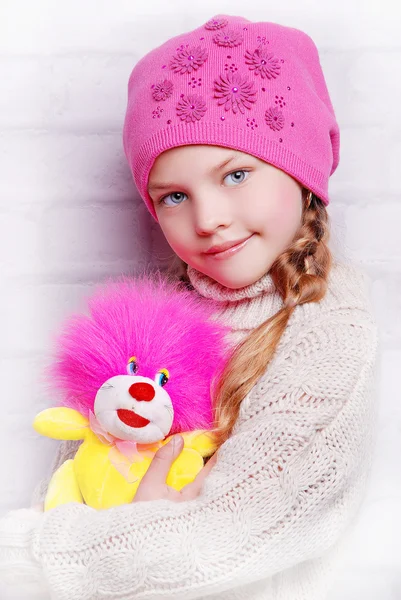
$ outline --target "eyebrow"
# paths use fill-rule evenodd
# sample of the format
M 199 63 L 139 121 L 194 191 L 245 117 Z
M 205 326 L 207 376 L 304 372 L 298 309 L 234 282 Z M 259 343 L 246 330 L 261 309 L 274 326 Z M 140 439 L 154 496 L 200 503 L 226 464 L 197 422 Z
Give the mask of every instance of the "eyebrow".
M 231 162 L 242 157 L 239 153 L 232 155 L 227 159 L 218 165 L 212 168 L 211 172 L 214 173 L 219 171 L 226 166 Z M 159 191 L 165 189 L 174 187 L 176 184 L 172 182 L 162 182 L 148 187 L 148 191 Z

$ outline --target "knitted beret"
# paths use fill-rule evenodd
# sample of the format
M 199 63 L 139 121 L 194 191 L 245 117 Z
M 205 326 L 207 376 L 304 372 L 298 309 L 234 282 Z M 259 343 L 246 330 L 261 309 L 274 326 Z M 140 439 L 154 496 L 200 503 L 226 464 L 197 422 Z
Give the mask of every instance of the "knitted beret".
M 339 129 L 322 70 L 316 45 L 308 35 L 300 30 L 269 22 L 253 22 L 239 16 L 217 15 L 192 31 L 173 37 L 141 58 L 132 70 L 128 84 L 128 98 L 123 130 L 124 150 L 137 188 L 153 218 L 157 219 L 152 200 L 147 191 L 149 173 L 158 155 L 170 148 L 191 144 L 207 144 L 235 149 L 259 158 L 286 172 L 328 204 L 328 180 L 339 164 Z

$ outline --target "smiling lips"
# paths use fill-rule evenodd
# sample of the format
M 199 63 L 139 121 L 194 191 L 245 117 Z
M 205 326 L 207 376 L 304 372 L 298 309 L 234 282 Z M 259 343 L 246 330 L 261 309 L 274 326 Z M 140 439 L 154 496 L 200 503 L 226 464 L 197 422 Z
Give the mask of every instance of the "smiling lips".
M 140 428 L 144 427 L 150 423 L 149 420 L 141 416 L 130 410 L 126 409 L 118 409 L 117 414 L 121 421 L 127 425 L 136 428 Z
M 237 240 L 227 241 L 222 244 L 218 245 L 215 245 L 211 247 L 207 250 L 206 249 L 205 254 L 214 254 L 218 253 L 223 252 L 240 244 L 249 239 L 249 234 L 247 237 L 243 238 Z

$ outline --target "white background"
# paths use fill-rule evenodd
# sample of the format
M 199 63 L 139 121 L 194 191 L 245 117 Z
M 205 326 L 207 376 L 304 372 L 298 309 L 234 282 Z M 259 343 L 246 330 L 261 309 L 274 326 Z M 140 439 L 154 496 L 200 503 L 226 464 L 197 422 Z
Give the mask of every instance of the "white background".
M 129 73 L 141 56 L 174 35 L 196 28 L 218 13 L 244 16 L 251 20 L 268 20 L 305 30 L 319 47 L 321 61 L 341 131 L 340 165 L 330 182 L 333 251 L 350 257 L 368 273 L 381 337 L 380 415 L 377 446 L 371 485 L 350 543 L 349 556 L 330 600 L 401 600 L 401 206 L 399 173 L 401 168 L 401 79 L 400 4 L 388 1 L 310 0 L 203 2 L 148 0 L 141 2 L 134 0 L 0 1 L 0 373 L 3 411 L 0 423 L 0 515 L 12 508 L 28 506 L 34 485 L 47 473 L 58 442 L 37 436 L 30 425 L 35 414 L 53 403 L 37 382 L 43 360 L 48 354 L 51 334 L 70 312 L 82 310 L 94 284 L 113 274 L 135 274 L 137 268 L 168 256 L 169 248 L 137 194 L 122 150 L 122 131 Z

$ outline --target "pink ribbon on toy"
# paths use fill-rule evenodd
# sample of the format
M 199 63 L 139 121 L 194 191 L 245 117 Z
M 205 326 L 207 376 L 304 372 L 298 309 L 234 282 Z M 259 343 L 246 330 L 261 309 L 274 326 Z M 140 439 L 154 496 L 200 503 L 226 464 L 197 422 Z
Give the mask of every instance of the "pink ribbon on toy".
M 112 464 L 126 479 L 129 483 L 133 483 L 138 480 L 130 475 L 130 468 L 133 463 L 144 461 L 144 457 L 153 457 L 156 451 L 162 444 L 159 442 L 148 444 L 139 444 L 140 450 L 138 447 L 138 443 L 134 441 L 120 439 L 107 432 L 98 420 L 93 412 L 89 410 L 89 426 L 91 430 L 103 444 L 111 447 L 109 457 Z

